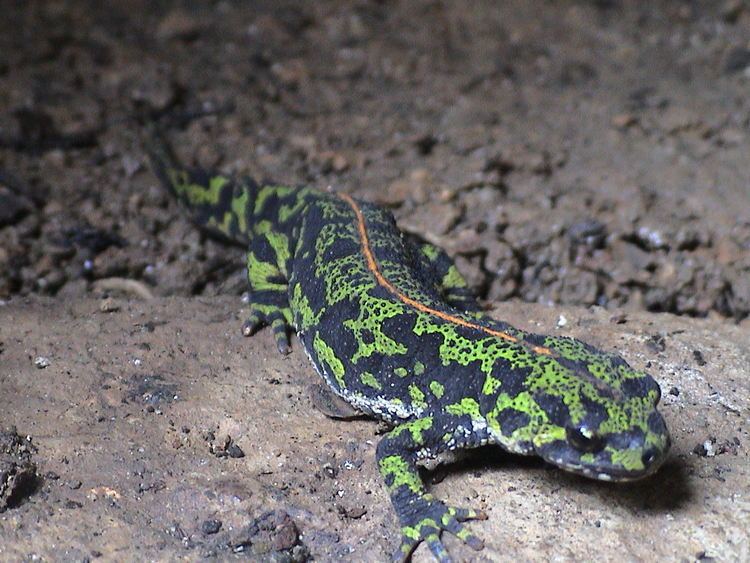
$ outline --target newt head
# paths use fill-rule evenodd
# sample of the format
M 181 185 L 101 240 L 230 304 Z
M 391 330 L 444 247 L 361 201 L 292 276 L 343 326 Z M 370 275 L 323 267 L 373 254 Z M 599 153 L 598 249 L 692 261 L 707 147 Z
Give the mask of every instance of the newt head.
M 632 368 L 620 356 L 602 352 L 582 342 L 567 337 L 538 337 L 552 353 L 533 357 L 524 370 L 523 380 L 512 386 L 507 376 L 498 389 L 488 425 L 496 442 L 507 449 L 529 455 L 534 454 L 563 469 L 595 479 L 609 481 L 627 481 L 642 478 L 654 472 L 666 458 L 671 442 L 665 421 L 657 409 L 661 394 L 657 382 L 645 372 Z

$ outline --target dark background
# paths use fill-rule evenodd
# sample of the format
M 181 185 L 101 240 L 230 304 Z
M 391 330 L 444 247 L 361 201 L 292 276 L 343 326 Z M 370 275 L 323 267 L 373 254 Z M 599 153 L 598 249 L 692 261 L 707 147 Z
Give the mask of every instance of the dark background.
M 482 298 L 492 301 L 514 298 L 547 304 L 575 304 L 743 319 L 750 311 L 750 178 L 749 155 L 750 10 L 745 2 L 537 1 L 166 2 L 116 1 L 4 2 L 0 28 L 0 299 L 33 293 L 71 297 L 91 293 L 100 279 L 135 279 L 154 295 L 240 293 L 244 290 L 242 254 L 203 239 L 157 186 L 143 154 L 137 117 L 161 121 L 186 162 L 297 184 L 332 187 L 391 206 L 401 226 L 447 248 Z

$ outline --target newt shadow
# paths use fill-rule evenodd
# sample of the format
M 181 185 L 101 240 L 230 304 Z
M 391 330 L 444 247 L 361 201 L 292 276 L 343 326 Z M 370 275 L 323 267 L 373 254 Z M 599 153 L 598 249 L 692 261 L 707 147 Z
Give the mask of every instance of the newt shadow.
M 654 474 L 638 481 L 626 482 L 612 482 L 598 481 L 567 472 L 550 464 L 539 458 L 514 455 L 499 448 L 480 448 L 469 452 L 454 463 L 440 466 L 428 474 L 425 482 L 434 483 L 439 482 L 448 475 L 469 474 L 491 479 L 493 471 L 501 467 L 520 472 L 544 472 L 544 477 L 554 489 L 570 489 L 586 494 L 594 494 L 609 503 L 619 504 L 635 512 L 664 513 L 678 510 L 691 503 L 695 494 L 689 483 L 687 469 L 682 461 L 675 455 L 669 456 L 661 468 Z

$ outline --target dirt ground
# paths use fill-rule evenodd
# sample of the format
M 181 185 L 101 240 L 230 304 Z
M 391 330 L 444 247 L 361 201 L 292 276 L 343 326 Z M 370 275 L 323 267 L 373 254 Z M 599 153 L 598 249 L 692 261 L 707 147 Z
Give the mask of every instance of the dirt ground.
M 281 361 L 267 334 L 247 342 L 238 336 L 240 296 L 245 289 L 242 251 L 213 242 L 194 229 L 157 185 L 143 154 L 139 118 L 162 122 L 185 162 L 295 184 L 329 187 L 390 206 L 402 227 L 446 248 L 487 304 L 502 303 L 502 318 L 543 332 L 560 330 L 621 353 L 660 381 L 676 447 L 669 465 L 648 483 L 621 488 L 592 484 L 513 457 L 483 453 L 441 476 L 437 493 L 486 505 L 491 520 L 473 526 L 487 540 L 487 559 L 541 558 L 748 558 L 750 481 L 747 472 L 750 281 L 750 4 L 741 0 L 712 1 L 327 1 L 58 1 L 5 2 L 0 20 L 0 457 L 0 555 L 0 559 L 62 558 L 163 559 L 267 553 L 269 558 L 381 558 L 395 546 L 394 517 L 372 463 L 377 426 L 367 421 L 331 422 L 312 408 L 307 391 L 313 374 L 299 350 Z
M 398 528 L 373 457 L 379 426 L 373 421 L 333 421 L 312 407 L 310 390 L 318 380 L 298 344 L 290 357 L 279 357 L 269 330 L 248 341 L 239 334 L 238 324 L 248 310 L 232 298 L 162 298 L 150 301 L 42 300 L 17 300 L 0 309 L 3 373 L 0 402 L 4 423 L 15 425 L 40 475 L 34 491 L 0 515 L 0 560 L 163 560 L 243 557 L 249 554 L 269 560 L 384 560 L 397 546 Z M 595 482 L 490 447 L 477 450 L 461 464 L 441 467 L 431 477 L 433 493 L 456 504 L 482 507 L 490 519 L 470 525 L 487 542 L 479 556 L 451 538 L 445 541 L 457 559 L 498 560 L 747 560 L 750 555 L 750 479 L 748 415 L 750 404 L 748 326 L 635 312 L 619 325 L 605 309 L 555 308 L 517 303 L 502 305 L 494 314 L 533 331 L 568 334 L 620 353 L 637 368 L 648 368 L 664 387 L 663 412 L 675 442 L 668 462 L 652 479 L 627 485 Z M 423 548 L 418 548 L 416 561 L 432 560 Z M 559 329 L 561 313 L 568 321 Z

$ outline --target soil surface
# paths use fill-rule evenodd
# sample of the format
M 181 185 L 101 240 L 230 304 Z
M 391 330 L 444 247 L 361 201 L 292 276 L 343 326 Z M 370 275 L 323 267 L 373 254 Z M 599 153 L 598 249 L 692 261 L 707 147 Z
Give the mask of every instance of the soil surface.
M 7 1 L 0 22 L 0 512 L 0 558 L 158 558 L 259 553 L 291 558 L 382 557 L 396 545 L 393 515 L 372 462 L 377 427 L 367 421 L 331 422 L 311 408 L 306 389 L 313 373 L 299 352 L 281 361 L 268 335 L 240 342 L 234 311 L 245 288 L 243 251 L 214 242 L 193 228 L 159 187 L 142 151 L 142 121 L 160 122 L 187 164 L 346 192 L 391 207 L 402 228 L 447 249 L 480 297 L 490 304 L 502 303 L 505 320 L 542 323 L 534 331 L 555 332 L 561 313 L 570 321 L 560 329 L 621 353 L 659 379 L 676 444 L 672 462 L 651 481 L 622 488 L 593 484 L 508 456 L 476 455 L 434 487 L 439 494 L 486 505 L 491 521 L 474 525 L 488 542 L 482 558 L 599 557 L 748 558 L 747 379 L 750 368 L 750 100 L 750 5 L 742 0 L 628 1 L 417 0 L 148 2 L 144 0 Z
M 319 381 L 296 340 L 291 356 L 280 357 L 268 329 L 247 340 L 237 329 L 248 308 L 232 298 L 160 298 L 149 301 L 19 300 L 0 309 L 3 376 L 0 381 L 0 411 L 6 424 L 16 425 L 36 467 L 37 488 L 0 515 L 0 560 L 86 560 L 162 560 L 245 557 L 249 554 L 271 560 L 384 560 L 397 546 L 399 530 L 373 456 L 381 427 L 369 420 L 339 421 L 328 419 L 312 406 L 311 389 Z M 622 354 L 634 367 L 650 370 L 664 388 L 662 409 L 674 442 L 668 461 L 651 479 L 631 484 L 600 483 L 567 474 L 536 459 L 510 455 L 489 447 L 473 451 L 463 463 L 442 466 L 426 476 L 434 494 L 454 504 L 483 508 L 490 519 L 469 525 L 487 544 L 478 555 L 450 537 L 445 542 L 457 559 L 498 560 L 747 560 L 750 555 L 750 449 L 747 326 L 642 313 L 615 318 L 605 309 L 554 308 L 517 303 L 502 305 L 494 314 L 530 331 L 571 335 Z M 430 561 L 429 553 L 420 546 L 415 560 Z

